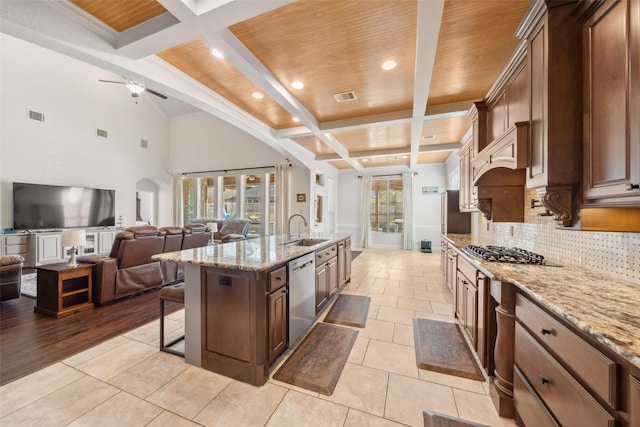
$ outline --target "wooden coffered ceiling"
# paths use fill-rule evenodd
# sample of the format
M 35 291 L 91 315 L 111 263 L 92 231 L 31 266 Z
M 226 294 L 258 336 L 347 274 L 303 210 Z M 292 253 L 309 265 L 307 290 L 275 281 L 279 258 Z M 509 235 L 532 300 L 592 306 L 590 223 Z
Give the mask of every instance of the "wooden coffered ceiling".
M 520 41 L 514 35 L 532 0 L 443 0 L 439 1 L 397 0 L 274 0 L 272 8 L 256 14 L 245 19 L 230 18 L 234 5 L 243 8 L 241 0 L 221 1 L 218 9 L 201 9 L 202 1 L 159 0 L 69 0 L 76 6 L 119 33 L 147 32 L 144 48 L 147 54 L 155 55 L 188 78 L 203 85 L 271 129 L 274 139 L 290 139 L 336 167 L 362 170 L 373 167 L 392 166 L 409 169 L 418 164 L 443 162 L 459 146 L 471 123 L 465 114 L 472 101 L 483 98 Z M 178 23 L 168 29 L 181 37 L 161 37 L 144 27 L 168 15 Z M 334 95 L 353 91 L 355 99 L 338 103 Z M 387 72 L 381 68 L 383 62 L 391 59 L 398 65 Z M 210 48 L 218 49 L 226 57 L 218 58 L 210 53 Z M 295 80 L 304 83 L 302 90 L 292 87 Z M 185 12 L 186 4 L 193 13 Z

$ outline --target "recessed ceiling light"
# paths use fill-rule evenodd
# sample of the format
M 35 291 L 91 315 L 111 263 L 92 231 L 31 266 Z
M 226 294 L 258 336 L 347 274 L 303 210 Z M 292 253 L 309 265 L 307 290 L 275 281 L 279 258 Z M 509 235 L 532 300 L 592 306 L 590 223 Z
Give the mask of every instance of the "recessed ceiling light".
M 365 158 L 360 160 L 363 162 L 367 162 L 370 160 Z
M 384 70 L 393 70 L 397 65 L 396 61 L 392 60 L 386 60 L 388 61 L 384 61 L 381 67 Z
M 253 92 L 252 95 L 255 99 L 260 99 L 264 98 L 264 94 L 260 92 Z
M 291 85 L 294 89 L 300 89 L 304 88 L 304 84 L 300 81 L 293 81 Z
M 210 53 L 215 57 L 221 59 L 225 58 L 224 57 L 224 54 L 220 51 L 212 47 L 210 49 Z
M 292 116 L 292 120 L 295 122 L 300 122 L 300 119 L 299 118 L 294 116 L 293 118 Z
M 401 157 L 403 158 L 401 159 L 406 159 L 410 157 L 406 155 Z

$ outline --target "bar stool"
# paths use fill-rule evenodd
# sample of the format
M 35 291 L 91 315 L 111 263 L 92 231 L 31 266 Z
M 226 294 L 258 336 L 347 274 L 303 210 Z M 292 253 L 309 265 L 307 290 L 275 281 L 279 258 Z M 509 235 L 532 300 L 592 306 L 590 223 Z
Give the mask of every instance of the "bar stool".
M 185 292 L 185 287 L 183 283 L 181 284 L 171 285 L 161 288 L 160 293 L 160 350 L 165 352 L 184 357 L 184 353 L 170 348 L 178 342 L 184 339 L 185 335 L 179 337 L 166 344 L 165 345 L 164 324 L 164 305 L 165 301 L 170 301 L 184 304 Z

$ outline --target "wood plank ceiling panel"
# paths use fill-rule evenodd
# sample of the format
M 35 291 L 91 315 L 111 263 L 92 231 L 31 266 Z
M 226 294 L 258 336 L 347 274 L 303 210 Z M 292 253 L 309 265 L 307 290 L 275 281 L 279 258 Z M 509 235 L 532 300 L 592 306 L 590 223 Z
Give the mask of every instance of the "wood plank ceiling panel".
M 229 27 L 236 37 L 289 89 L 293 81 L 299 80 L 306 85 L 302 90 L 290 89 L 308 110 L 321 122 L 408 109 L 412 108 L 417 10 L 417 0 L 372 1 L 352 0 L 337 1 L 317 0 L 300 0 L 273 11 Z M 354 90 L 358 99 L 341 103 L 335 101 L 333 94 Z M 381 66 L 386 59 L 393 59 L 399 64 L 393 71 L 382 71 Z
M 480 1 L 458 0 L 446 0 L 444 8 L 428 102 L 429 106 L 458 102 L 473 99 L 483 99 L 520 40 L 513 36 L 532 0 L 484 0 Z
M 460 116 L 458 117 L 454 117 L 432 120 L 425 120 L 423 123 L 422 136 L 434 135 L 434 139 L 425 140 L 421 140 L 420 146 L 453 143 L 459 143 L 462 138 L 472 125 L 471 119 L 465 116 Z
M 271 98 L 267 96 L 252 82 L 227 61 L 211 55 L 208 44 L 204 40 L 196 39 L 158 53 L 157 55 L 172 65 L 222 96 L 237 106 L 275 129 L 281 129 L 291 127 L 296 125 L 289 113 Z M 261 93 L 264 98 L 258 99 L 253 97 L 252 93 Z
M 336 168 L 339 169 L 343 170 L 348 169 L 353 169 L 353 166 L 352 168 L 351 164 L 344 160 L 337 160 L 333 161 L 329 161 L 330 164 Z
M 70 0 L 71 2 L 118 32 L 122 32 L 167 12 L 163 6 L 155 0 L 93 0 Z
M 360 160 L 361 165 L 366 168 L 376 168 L 390 166 L 404 166 L 409 167 L 410 157 L 409 155 L 399 155 L 395 156 L 374 157 Z
M 439 152 L 434 152 L 420 153 L 418 154 L 417 163 L 420 164 L 443 163 L 448 159 L 451 154 L 451 151 L 443 151 Z
M 305 137 L 300 137 L 293 139 L 295 142 L 317 155 L 323 155 L 334 154 L 335 152 L 331 149 L 323 142 L 315 136 L 307 136 Z
M 350 152 L 399 148 L 409 148 L 411 144 L 411 124 L 406 123 L 392 125 L 337 132 L 331 134 Z

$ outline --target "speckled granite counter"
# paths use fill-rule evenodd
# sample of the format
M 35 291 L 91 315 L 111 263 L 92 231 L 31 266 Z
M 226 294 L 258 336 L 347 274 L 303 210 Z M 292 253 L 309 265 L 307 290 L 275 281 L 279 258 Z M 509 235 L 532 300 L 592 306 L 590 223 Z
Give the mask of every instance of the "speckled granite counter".
M 159 254 L 151 257 L 155 260 L 162 260 L 213 267 L 235 269 L 247 271 L 263 271 L 282 264 L 288 261 L 330 245 L 350 237 L 348 234 L 312 233 L 303 236 L 304 238 L 321 239 L 326 239 L 326 241 L 310 246 L 299 246 L 287 244 L 287 242 L 295 241 L 300 239 L 289 239 L 284 236 L 271 236 L 213 245 L 194 249 Z
M 558 266 L 522 265 L 482 261 L 461 251 L 464 256 L 492 278 L 513 284 L 554 313 L 568 321 L 636 366 L 640 368 L 640 285 L 610 277 L 598 272 L 591 271 L 583 266 L 569 264 Z M 492 243 L 478 240 L 469 235 L 448 234 L 447 239 L 457 248 L 461 250 L 468 245 L 486 245 Z

